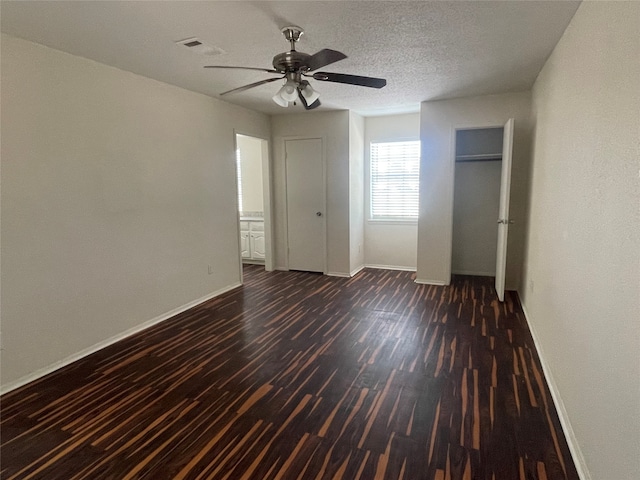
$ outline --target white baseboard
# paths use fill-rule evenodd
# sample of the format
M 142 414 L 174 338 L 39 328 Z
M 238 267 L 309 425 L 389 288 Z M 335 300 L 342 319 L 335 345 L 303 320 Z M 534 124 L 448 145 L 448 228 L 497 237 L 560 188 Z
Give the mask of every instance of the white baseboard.
M 417 271 L 415 267 L 400 266 L 387 265 L 367 264 L 363 267 L 368 268 L 390 270 L 409 271 L 413 272 Z
M 444 286 L 449 285 L 445 282 L 440 280 L 419 279 L 417 279 L 417 278 L 413 281 L 418 284 L 431 285 L 440 286 Z
M 329 276 L 340 277 L 345 278 L 349 278 L 352 276 L 348 273 L 338 272 L 327 272 L 326 275 Z
M 356 275 L 364 269 L 365 267 L 366 266 L 362 265 L 352 271 L 350 274 L 351 278 L 352 277 Z
M 350 278 L 360 271 L 360 270 L 365 267 L 360 267 L 360 268 L 351 273 L 339 272 L 326 272 L 325 275 L 329 276 L 345 278 Z M 287 268 L 281 267 L 276 267 L 275 270 L 282 271 L 291 271 Z
M 483 272 L 477 271 L 455 270 L 457 271 L 452 271 L 452 274 L 462 275 L 477 276 L 488 276 L 495 277 L 495 271 L 492 272 L 484 271 Z
M 5 385 L 0 386 L 0 395 L 7 393 L 22 386 L 37 380 L 57 370 L 115 343 L 172 317 L 202 303 L 229 291 L 242 285 L 239 283 L 235 283 L 172 310 L 138 325 L 78 352 L 50 365 L 37 370 L 16 380 Z
M 557 413 L 575 465 L 579 476 L 581 480 L 591 480 L 591 476 L 587 467 L 585 460 L 570 422 L 569 417 L 552 374 L 550 367 L 546 361 L 543 349 L 533 324 L 524 305 L 520 301 L 525 318 L 532 336 L 551 395 L 554 402 Z

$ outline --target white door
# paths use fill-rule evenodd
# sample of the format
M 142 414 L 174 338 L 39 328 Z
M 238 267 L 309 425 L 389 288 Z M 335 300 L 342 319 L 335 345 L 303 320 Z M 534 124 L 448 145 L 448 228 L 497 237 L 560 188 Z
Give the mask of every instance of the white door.
M 325 246 L 325 216 L 324 177 L 321 139 L 285 140 L 287 219 L 288 257 L 288 269 L 318 272 L 324 272 Z
M 504 127 L 502 159 L 500 196 L 498 226 L 497 252 L 496 265 L 495 287 L 500 302 L 504 301 L 507 249 L 507 243 L 509 224 L 512 223 L 509 219 L 509 205 L 511 174 L 514 123 L 514 119 L 509 119 Z

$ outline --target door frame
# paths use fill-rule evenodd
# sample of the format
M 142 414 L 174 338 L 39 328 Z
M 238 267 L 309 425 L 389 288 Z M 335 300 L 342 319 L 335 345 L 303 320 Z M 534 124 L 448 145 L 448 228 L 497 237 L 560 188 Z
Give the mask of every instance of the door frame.
M 328 256 L 327 247 L 328 243 L 327 212 L 327 183 L 326 136 L 322 135 L 316 136 L 285 136 L 281 137 L 281 151 L 283 156 L 282 183 L 284 186 L 284 213 L 283 218 L 284 236 L 283 240 L 285 255 L 285 269 L 289 271 L 289 237 L 288 214 L 287 165 L 287 158 L 286 141 L 311 140 L 317 139 L 321 140 L 322 184 L 322 206 L 323 210 L 322 227 L 323 231 L 322 240 L 322 246 L 323 250 L 322 255 L 323 274 L 326 275 L 328 270 Z
M 233 129 L 234 159 L 234 165 L 237 160 L 237 135 L 241 135 L 254 138 L 266 143 L 266 148 L 263 148 L 262 155 L 262 171 L 264 222 L 265 248 L 265 271 L 274 271 L 273 229 L 272 227 L 273 217 L 273 205 L 272 184 L 271 180 L 272 176 L 272 161 L 271 138 L 261 136 L 241 130 Z M 238 185 L 237 170 L 234 170 L 235 176 L 235 198 L 236 226 L 238 242 L 239 264 L 239 275 L 240 283 L 244 285 L 243 274 L 242 254 L 240 245 L 241 239 L 240 218 L 238 200 Z
M 457 132 L 463 130 L 470 130 L 500 128 L 504 129 L 506 121 L 501 124 L 492 122 L 488 123 L 456 124 L 451 126 L 450 133 L 450 146 L 449 150 L 450 154 L 449 166 L 450 170 L 449 196 L 450 200 L 450 211 L 448 212 L 450 223 L 448 233 L 447 250 L 446 254 L 448 261 L 446 266 L 445 277 L 447 279 L 447 285 L 451 284 L 452 270 L 452 263 L 453 259 L 452 255 L 453 245 L 453 222 L 455 194 L 455 180 L 456 142 Z

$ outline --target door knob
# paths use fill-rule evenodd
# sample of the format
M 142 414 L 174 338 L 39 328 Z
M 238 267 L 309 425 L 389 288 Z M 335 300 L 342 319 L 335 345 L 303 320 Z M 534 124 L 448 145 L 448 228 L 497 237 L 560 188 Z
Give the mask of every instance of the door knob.
M 317 213 L 316 211 L 316 216 L 321 217 L 322 215 L 322 214 L 319 210 Z

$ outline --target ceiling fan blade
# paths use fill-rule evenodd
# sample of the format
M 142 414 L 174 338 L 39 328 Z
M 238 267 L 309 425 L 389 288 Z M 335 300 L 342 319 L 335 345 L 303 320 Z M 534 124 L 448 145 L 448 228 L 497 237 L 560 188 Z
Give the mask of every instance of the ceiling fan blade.
M 276 70 L 256 67 L 233 66 L 210 65 L 207 65 L 203 67 L 205 68 L 209 68 L 228 69 L 239 69 L 259 71 L 270 73 L 283 73 Z
M 347 56 L 341 52 L 329 49 L 324 49 L 312 55 L 308 61 L 309 72 L 330 64 L 334 63 L 343 59 L 347 58 Z
M 235 93 L 250 89 L 258 86 L 264 84 L 279 80 L 280 80 L 285 77 L 280 77 L 276 78 L 272 78 L 256 82 L 246 85 L 227 91 L 220 94 L 221 96 L 226 95 L 231 93 Z
M 298 89 L 298 94 L 299 98 L 303 105 L 306 111 L 307 110 L 311 110 L 316 108 L 320 106 L 321 104 L 319 98 L 312 103 L 308 104 L 302 93 L 301 89 L 299 87 Z
M 325 81 L 355 85 L 376 88 L 383 88 L 387 83 L 385 79 L 370 77 L 345 74 L 326 72 L 318 72 L 313 74 L 313 78 L 320 81 Z

